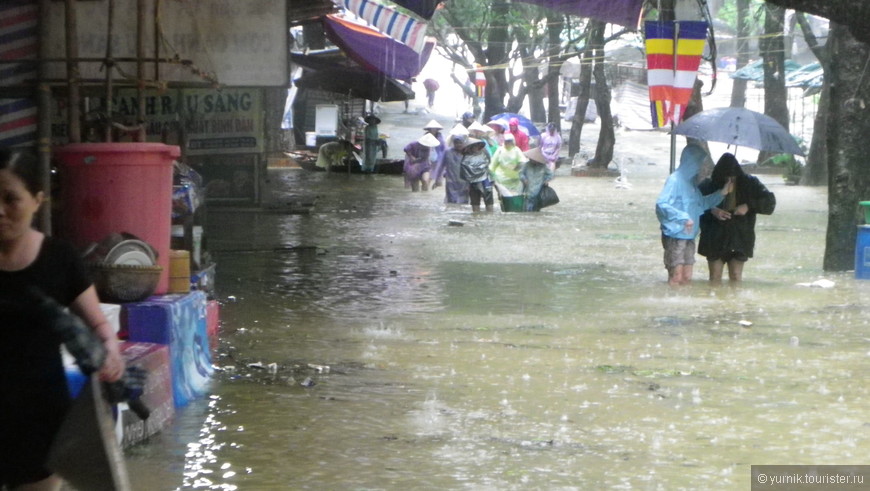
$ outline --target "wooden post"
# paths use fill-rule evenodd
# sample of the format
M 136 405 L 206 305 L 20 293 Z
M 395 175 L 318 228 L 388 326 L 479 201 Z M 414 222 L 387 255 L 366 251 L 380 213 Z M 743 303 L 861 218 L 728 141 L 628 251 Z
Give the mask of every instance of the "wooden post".
M 66 60 L 68 83 L 68 139 L 70 143 L 81 143 L 80 84 L 80 76 L 78 60 L 77 20 L 76 11 L 76 0 L 65 0 L 65 22 Z
M 145 50 L 145 23 L 146 17 L 145 13 L 146 9 L 145 0 L 137 0 L 137 98 L 138 102 L 137 123 L 139 127 L 137 140 L 141 142 L 146 142 L 145 115 L 145 64 L 144 60 L 146 55 Z
M 113 73 L 114 61 L 112 57 L 112 42 L 114 9 L 114 0 L 108 0 L 107 38 L 106 46 L 105 65 L 106 72 L 105 79 L 105 95 L 106 125 L 104 138 L 105 142 L 112 142 L 113 122 L 112 114 L 113 80 Z
M 48 42 L 47 42 L 49 31 L 48 12 L 50 7 L 50 0 L 39 0 L 39 32 L 38 36 L 39 50 L 38 78 L 36 95 L 38 108 L 37 131 L 37 142 L 36 149 L 41 178 L 41 188 L 46 198 L 45 204 L 41 207 L 38 228 L 45 234 L 50 236 L 52 228 L 51 202 L 51 175 L 50 171 L 51 149 L 51 123 L 50 119 L 51 89 L 46 81 L 47 75 Z

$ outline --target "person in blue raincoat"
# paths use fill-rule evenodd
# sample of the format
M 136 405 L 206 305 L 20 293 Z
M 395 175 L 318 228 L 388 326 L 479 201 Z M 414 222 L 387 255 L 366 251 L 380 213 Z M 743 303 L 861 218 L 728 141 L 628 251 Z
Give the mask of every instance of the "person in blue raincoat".
M 729 193 L 733 185 L 730 181 L 717 191 L 705 197 L 698 188 L 698 176 L 708 155 L 705 149 L 697 145 L 692 144 L 685 147 L 681 154 L 680 164 L 674 173 L 669 176 L 656 202 L 656 214 L 661 226 L 665 266 L 668 271 L 668 284 L 673 285 L 688 284 L 691 280 L 693 271 L 695 247 L 695 239 L 699 232 L 698 221 L 704 212 L 722 201 L 723 196 Z

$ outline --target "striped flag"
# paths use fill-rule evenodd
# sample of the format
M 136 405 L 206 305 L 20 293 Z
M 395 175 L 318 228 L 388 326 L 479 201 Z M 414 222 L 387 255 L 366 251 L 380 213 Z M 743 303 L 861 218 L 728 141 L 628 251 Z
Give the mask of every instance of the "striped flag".
M 702 21 L 647 21 L 645 25 L 649 91 L 652 121 L 654 127 L 662 127 L 671 122 L 675 124 L 680 123 L 684 111 L 690 100 L 706 39 L 707 23 Z
M 333 2 L 363 19 L 386 35 L 410 47 L 419 54 L 424 48 L 427 24 L 372 0 L 333 0 Z
M 0 60 L 8 61 L 23 59 L 35 60 L 38 56 L 38 2 L 27 0 L 5 0 L 0 3 Z M 10 99 L 0 98 L 0 146 L 32 145 L 36 142 L 37 120 L 37 107 L 34 99 Z M 32 63 L 20 63 L 10 64 L 2 63 L 0 67 L 0 94 L 3 87 L 35 81 L 37 66 Z

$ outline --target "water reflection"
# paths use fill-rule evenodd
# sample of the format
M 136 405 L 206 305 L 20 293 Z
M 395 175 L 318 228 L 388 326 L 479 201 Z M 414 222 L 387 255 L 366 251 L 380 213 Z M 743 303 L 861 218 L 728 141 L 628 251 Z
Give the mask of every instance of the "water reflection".
M 704 282 L 705 264 L 696 266 L 696 283 L 684 289 L 667 288 L 652 205 L 663 181 L 660 170 L 640 168 L 630 189 L 617 190 L 608 179 L 559 178 L 554 182 L 563 203 L 540 214 L 471 215 L 465 208 L 445 208 L 434 195 L 404 191 L 400 179 L 383 176 L 330 176 L 290 171 L 274 177 L 282 185 L 276 194 L 318 196 L 312 215 L 212 213 L 210 220 L 221 225 L 209 242 L 219 260 L 219 294 L 237 300 L 223 304 L 223 338 L 213 396 L 184 410 L 173 428 L 131 454 L 131 470 L 137 489 L 663 489 L 746 488 L 750 464 L 837 464 L 858 461 L 870 452 L 865 434 L 870 421 L 867 378 L 870 283 L 854 281 L 849 274 L 823 275 L 820 268 L 824 239 L 824 190 L 786 187 L 765 178 L 780 203 L 774 216 L 759 217 L 757 257 L 747 264 L 744 285 L 711 287 Z M 795 286 L 824 276 L 837 283 L 831 290 Z

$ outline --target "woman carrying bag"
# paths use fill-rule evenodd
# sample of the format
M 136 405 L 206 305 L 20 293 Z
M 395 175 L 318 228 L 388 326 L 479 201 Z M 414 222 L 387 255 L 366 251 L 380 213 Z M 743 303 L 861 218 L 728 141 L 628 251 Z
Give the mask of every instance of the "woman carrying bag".
M 525 211 L 539 211 L 541 208 L 555 204 L 559 201 L 554 190 L 546 184 L 554 177 L 554 172 L 548 168 L 546 158 L 538 147 L 523 152 L 528 161 L 522 167 L 520 171 L 520 179 L 524 187 L 523 191 L 525 198 L 525 203 L 524 207 Z

